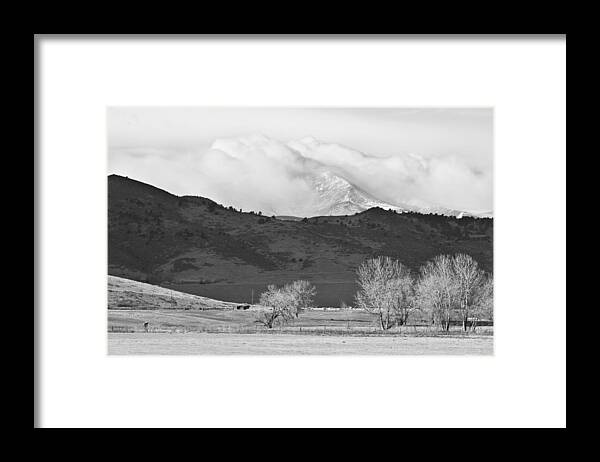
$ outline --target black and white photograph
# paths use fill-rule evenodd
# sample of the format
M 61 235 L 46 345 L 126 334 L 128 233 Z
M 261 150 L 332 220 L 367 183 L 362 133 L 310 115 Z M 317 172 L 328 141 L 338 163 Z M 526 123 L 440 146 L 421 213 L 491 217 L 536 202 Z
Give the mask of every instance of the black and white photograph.
M 566 34 L 319 35 L 101 34 L 34 34 L 34 428 L 566 428 Z
M 493 110 L 489 108 L 117 108 L 108 108 L 108 349 L 110 354 L 438 354 L 493 355 Z

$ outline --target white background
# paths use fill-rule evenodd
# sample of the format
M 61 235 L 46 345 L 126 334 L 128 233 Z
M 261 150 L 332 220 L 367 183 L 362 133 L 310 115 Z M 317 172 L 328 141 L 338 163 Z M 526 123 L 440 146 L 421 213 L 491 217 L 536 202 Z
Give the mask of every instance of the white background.
M 269 426 L 381 426 L 418 427 L 455 426 L 566 426 L 566 39 L 520 40 L 376 39 L 362 40 L 240 40 L 190 39 L 134 40 L 62 39 L 45 37 L 39 41 L 40 115 L 40 256 L 41 273 L 39 314 L 41 327 L 40 426 L 196 426 L 200 427 Z M 107 355 L 106 310 L 107 227 L 106 188 L 106 107 L 112 105 L 307 106 L 395 106 L 400 107 L 493 106 L 495 110 L 495 355 L 491 357 L 204 357 L 111 357 Z

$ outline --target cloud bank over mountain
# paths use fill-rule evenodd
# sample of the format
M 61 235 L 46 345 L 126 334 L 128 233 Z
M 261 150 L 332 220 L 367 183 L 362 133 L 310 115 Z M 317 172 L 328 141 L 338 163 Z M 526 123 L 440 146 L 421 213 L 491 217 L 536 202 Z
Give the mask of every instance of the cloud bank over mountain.
M 383 204 L 424 211 L 437 211 L 443 208 L 464 211 L 491 211 L 491 175 L 475 169 L 456 156 L 425 157 L 416 153 L 391 156 L 375 156 L 335 143 L 324 142 L 310 136 L 286 142 L 274 139 L 259 133 L 241 137 L 216 139 L 205 152 L 197 151 L 168 152 L 164 150 L 122 149 L 114 158 L 135 158 L 146 166 L 147 172 L 160 171 L 164 175 L 178 175 L 177 170 L 186 170 L 180 174 L 192 182 L 184 186 L 185 192 L 171 188 L 158 178 L 140 178 L 158 186 L 180 193 L 207 196 L 221 203 L 246 210 L 261 211 L 266 214 L 310 216 L 323 213 L 324 193 L 316 188 L 315 184 L 334 190 L 328 183 L 335 182 L 336 194 L 353 188 L 363 195 Z
M 491 211 L 493 207 L 492 187 L 493 113 L 489 108 L 283 108 L 119 107 L 108 109 L 109 172 L 132 177 L 180 195 L 197 195 L 209 197 L 225 205 L 272 214 L 310 215 L 326 209 L 330 201 L 337 200 L 341 205 L 335 210 L 351 210 L 373 202 L 420 210 Z

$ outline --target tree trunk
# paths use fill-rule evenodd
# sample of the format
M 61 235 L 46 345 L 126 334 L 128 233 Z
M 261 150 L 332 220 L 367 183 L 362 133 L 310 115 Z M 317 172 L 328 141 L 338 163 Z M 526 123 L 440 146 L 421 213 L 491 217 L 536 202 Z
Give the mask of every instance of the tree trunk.
M 385 331 L 391 328 L 392 324 L 389 318 L 389 316 L 384 316 L 382 315 L 384 314 L 380 315 L 380 321 L 381 329 Z
M 273 314 L 268 321 L 267 326 L 269 329 L 273 328 L 274 322 L 278 316 L 275 314 Z

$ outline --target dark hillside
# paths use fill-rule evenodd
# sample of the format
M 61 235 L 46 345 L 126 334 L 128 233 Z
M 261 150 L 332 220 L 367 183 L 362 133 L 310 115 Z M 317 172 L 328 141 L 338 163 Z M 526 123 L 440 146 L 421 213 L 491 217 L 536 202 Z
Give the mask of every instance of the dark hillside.
M 108 179 L 108 246 L 109 274 L 167 286 L 183 291 L 225 300 L 243 302 L 258 294 L 268 283 L 281 283 L 300 278 L 312 280 L 319 290 L 318 303 L 324 305 L 338 305 L 341 300 L 351 305 L 355 291 L 354 272 L 361 261 L 370 256 L 387 255 L 397 258 L 415 271 L 429 259 L 441 253 L 465 252 L 471 254 L 485 270 L 492 271 L 493 219 L 405 213 L 401 214 L 376 208 L 351 216 L 316 217 L 297 221 L 277 219 L 224 207 L 206 198 L 187 196 L 179 197 L 147 184 L 112 174 Z

